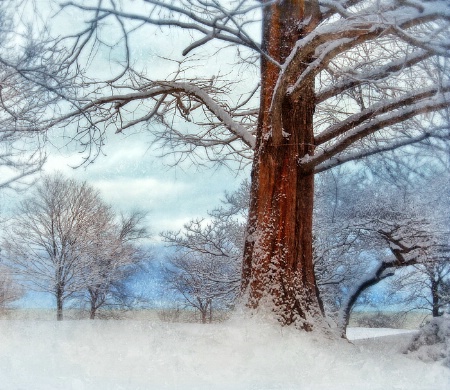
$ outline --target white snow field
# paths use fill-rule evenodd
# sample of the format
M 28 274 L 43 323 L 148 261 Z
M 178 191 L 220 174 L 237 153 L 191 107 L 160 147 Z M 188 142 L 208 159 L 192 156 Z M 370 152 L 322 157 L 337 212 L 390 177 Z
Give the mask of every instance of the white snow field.
M 425 363 L 411 358 L 400 352 L 412 335 L 406 334 L 373 338 L 379 332 L 371 330 L 350 330 L 356 340 L 352 343 L 342 340 L 330 340 L 317 335 L 305 334 L 294 329 L 252 319 L 235 319 L 224 323 L 209 325 L 128 320 L 63 321 L 7 320 L 0 321 L 0 390 L 70 390 L 163 389 L 298 390 L 321 389 L 339 390 L 404 389 L 439 390 L 450 389 L 450 370 L 437 363 Z M 383 329 L 384 334 L 393 333 Z

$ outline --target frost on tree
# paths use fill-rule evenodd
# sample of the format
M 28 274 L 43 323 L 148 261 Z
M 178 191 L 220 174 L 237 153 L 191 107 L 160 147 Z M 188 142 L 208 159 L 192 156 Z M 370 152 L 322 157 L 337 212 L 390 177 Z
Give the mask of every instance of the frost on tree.
M 449 46 L 450 5 L 447 0 L 424 1 L 366 0 L 315 0 L 222 2 L 189 0 L 171 1 L 148 0 L 129 3 L 86 1 L 65 3 L 64 9 L 79 12 L 85 23 L 64 42 L 74 44 L 69 62 L 85 72 L 79 76 L 90 77 L 80 90 L 81 102 L 63 120 L 77 121 L 78 131 L 75 137 L 85 145 L 96 141 L 99 147 L 103 144 L 105 127 L 113 127 L 117 133 L 140 124 L 154 133 L 155 140 L 175 154 L 179 161 L 188 158 L 198 161 L 203 158 L 223 162 L 233 157 L 241 161 L 249 156 L 253 159 L 251 200 L 243 263 L 242 291 L 250 308 L 268 308 L 282 324 L 294 324 L 301 329 L 312 330 L 321 326 L 322 310 L 317 291 L 312 258 L 312 217 L 314 186 L 314 174 L 353 160 L 403 147 L 414 148 L 433 147 L 448 141 L 449 84 L 447 66 Z M 153 27 L 187 30 L 191 39 L 181 54 L 190 56 L 187 63 L 181 62 L 179 71 L 158 80 L 152 79 L 153 69 L 139 57 L 134 35 L 138 30 Z M 203 57 L 220 56 L 221 50 L 230 50 L 230 46 L 236 47 L 236 61 L 259 69 L 259 81 L 244 94 L 236 97 L 233 91 L 246 80 L 231 81 L 205 67 L 199 72 Z M 121 46 L 125 55 L 110 68 L 118 71 L 113 75 L 90 74 L 84 59 L 107 49 L 115 59 Z M 255 27 L 261 28 L 260 38 L 255 38 Z M 111 36 L 111 25 L 120 36 Z M 180 119 L 191 123 L 184 126 Z M 90 56 L 80 55 L 85 50 Z

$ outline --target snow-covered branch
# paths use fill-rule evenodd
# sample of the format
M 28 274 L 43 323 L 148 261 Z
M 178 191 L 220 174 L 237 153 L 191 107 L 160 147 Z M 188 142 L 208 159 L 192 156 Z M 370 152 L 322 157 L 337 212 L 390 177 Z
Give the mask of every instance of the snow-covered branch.
M 402 58 L 396 59 L 389 63 L 367 72 L 356 72 L 354 69 L 350 69 L 348 73 L 341 76 L 341 80 L 336 82 L 334 85 L 327 87 L 320 91 L 316 95 L 316 100 L 319 105 L 326 100 L 336 96 L 349 89 L 354 88 L 359 85 L 363 85 L 375 82 L 384 79 L 390 75 L 411 67 L 429 58 L 434 54 L 429 51 L 422 50 L 418 50 L 406 55 Z
M 324 162 L 349 149 L 352 144 L 367 137 L 376 132 L 407 120 L 418 115 L 439 110 L 448 106 L 450 100 L 449 86 L 445 86 L 443 91 L 436 90 L 418 91 L 417 97 L 413 94 L 384 104 L 376 105 L 367 110 L 353 116 L 331 128 L 324 134 L 318 137 L 318 144 L 324 143 L 335 137 L 335 141 L 329 146 L 322 147 L 318 148 L 313 156 L 308 156 L 300 160 L 300 164 L 306 167 L 311 166 L 316 166 Z M 393 145 L 403 146 L 403 140 L 398 143 L 394 141 Z M 417 139 L 420 140 L 420 134 Z

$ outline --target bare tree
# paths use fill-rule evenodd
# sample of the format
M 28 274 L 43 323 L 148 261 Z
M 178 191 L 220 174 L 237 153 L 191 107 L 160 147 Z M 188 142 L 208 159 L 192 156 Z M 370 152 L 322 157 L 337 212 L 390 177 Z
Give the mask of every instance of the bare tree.
M 397 272 L 394 277 L 389 279 L 389 286 L 393 300 L 399 295 L 403 303 L 412 309 L 427 312 L 434 317 L 442 316 L 448 310 L 450 303 L 450 267 L 448 233 L 447 235 L 442 235 L 444 239 L 440 248 L 434 252 L 432 258 L 428 261 L 414 265 L 413 270 L 408 269 L 403 272 Z
M 183 298 L 185 304 L 198 310 L 201 314 L 202 322 L 206 323 L 208 316 L 211 323 L 214 310 L 231 308 L 240 290 L 243 240 L 245 227 L 244 218 L 239 218 L 239 214 L 248 208 L 248 182 L 244 181 L 236 192 L 226 194 L 226 198 L 221 207 L 213 211 L 210 221 L 200 220 L 193 220 L 185 225 L 183 231 L 162 233 L 162 237 L 167 244 L 175 249 L 174 255 L 169 256 L 165 269 L 166 280 L 170 288 Z
M 431 308 L 431 313 L 433 317 L 442 316 L 449 309 L 450 301 L 450 260 L 448 254 L 448 247 L 446 256 L 438 256 L 434 261 L 429 264 L 425 264 L 424 270 L 422 272 L 425 274 L 429 293 L 428 297 L 426 297 L 429 311 Z
M 175 292 L 175 297 L 182 297 L 184 304 L 197 310 L 201 314 L 201 323 L 212 322 L 213 318 L 213 312 L 222 309 L 229 309 L 232 305 L 238 291 L 239 277 L 234 271 L 233 264 L 217 258 L 213 256 L 205 254 L 184 253 L 174 255 L 168 258 L 168 262 L 165 268 L 165 277 L 168 288 Z
M 398 214 L 394 217 L 392 214 L 390 219 L 377 218 L 364 221 L 365 225 L 362 229 L 368 232 L 372 238 L 384 241 L 385 249 L 389 249 L 390 256 L 384 256 L 378 259 L 376 263 L 367 270 L 363 276 L 354 280 L 353 287 L 349 289 L 341 306 L 338 319 L 338 327 L 344 335 L 349 321 L 351 311 L 357 300 L 365 290 L 375 285 L 384 279 L 395 275 L 395 271 L 401 268 L 419 265 L 428 267 L 435 262 L 434 257 L 444 244 L 438 241 L 435 233 L 428 230 L 431 224 L 426 218 L 418 218 L 410 215 Z
M 97 192 L 85 182 L 81 183 L 57 175 L 44 177 L 34 191 L 34 196 L 21 202 L 14 217 L 9 220 L 3 244 L 6 253 L 5 257 L 11 268 L 22 280 L 25 285 L 30 285 L 36 290 L 50 293 L 55 297 L 57 310 L 57 320 L 63 320 L 63 303 L 78 294 L 90 284 L 96 282 L 100 272 L 92 272 L 100 270 L 101 266 L 93 267 L 97 259 L 92 249 L 102 243 L 102 251 L 109 246 L 110 242 L 101 242 L 103 234 L 99 235 L 101 229 L 110 227 L 111 210 L 101 200 Z M 105 235 L 111 234 L 106 230 Z
M 347 162 L 404 147 L 413 152 L 424 148 L 445 149 L 448 141 L 449 84 L 447 66 L 449 43 L 450 5 L 446 0 L 342 0 L 248 1 L 230 2 L 186 0 L 174 1 L 147 0 L 134 4 L 92 1 L 70 1 L 63 4 L 64 9 L 76 10 L 85 16 L 83 27 L 68 38 L 67 44 L 72 44 L 70 63 L 84 68 L 82 51 L 108 50 L 120 61 L 113 66 L 117 73 L 101 78 L 96 74 L 84 88 L 83 104 L 60 120 L 75 120 L 79 127 L 75 138 L 103 143 L 105 127 L 114 127 L 118 133 L 137 125 L 148 126 L 152 120 L 164 127 L 155 126 L 157 139 L 181 157 L 206 158 L 223 161 L 232 155 L 244 158 L 253 154 L 251 202 L 244 254 L 241 289 L 248 298 L 247 306 L 254 309 L 267 304 L 282 324 L 293 324 L 307 331 L 324 327 L 314 274 L 312 221 L 314 198 L 314 174 Z M 191 40 L 182 53 L 191 55 L 189 65 L 164 80 L 153 80 L 144 63 L 134 67 L 133 33 L 150 26 L 179 28 L 190 33 Z M 237 48 L 237 60 L 260 67 L 260 83 L 239 98 L 233 95 L 233 85 L 218 74 L 203 79 L 195 75 L 194 60 L 202 58 L 203 48 L 213 40 L 224 50 L 230 45 Z M 179 126 L 176 117 L 192 122 L 199 126 Z M 257 26 L 262 30 L 261 39 L 254 38 Z M 120 35 L 111 35 L 112 24 Z M 123 47 L 123 57 L 118 57 L 118 49 Z
M 96 233 L 95 240 L 91 243 L 90 248 L 85 248 L 85 253 L 89 255 L 90 260 L 87 265 L 89 275 L 85 283 L 85 299 L 88 303 L 90 308 L 90 319 L 94 319 L 99 309 L 104 308 L 110 308 L 121 309 L 130 307 L 135 296 L 126 285 L 126 281 L 140 270 L 140 266 L 144 260 L 148 260 L 148 253 L 140 248 L 136 243 L 140 240 L 149 236 L 145 223 L 146 214 L 138 211 L 133 212 L 128 215 L 122 214 L 118 222 L 111 211 L 100 216 L 102 220 L 95 220 Z

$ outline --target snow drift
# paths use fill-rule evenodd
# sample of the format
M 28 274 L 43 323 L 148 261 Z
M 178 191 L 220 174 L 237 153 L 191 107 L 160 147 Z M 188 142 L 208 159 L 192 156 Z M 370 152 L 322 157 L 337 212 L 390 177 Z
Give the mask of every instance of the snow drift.
M 411 335 L 399 335 L 368 340 L 357 340 L 352 344 L 342 340 L 328 340 L 316 335 L 302 333 L 294 329 L 249 319 L 235 320 L 226 323 L 209 325 L 168 323 L 144 321 L 67 321 L 63 322 L 43 321 L 0 321 L 0 389 L 22 389 L 44 390 L 153 389 L 253 389 L 299 389 L 303 390 L 322 389 L 365 389 L 445 390 L 450 386 L 450 370 L 437 363 L 425 363 L 400 353 L 398 349 L 405 348 Z
M 424 325 L 413 339 L 405 352 L 426 362 L 437 361 L 443 361 L 444 365 L 450 368 L 450 316 L 443 316 L 434 318 Z

